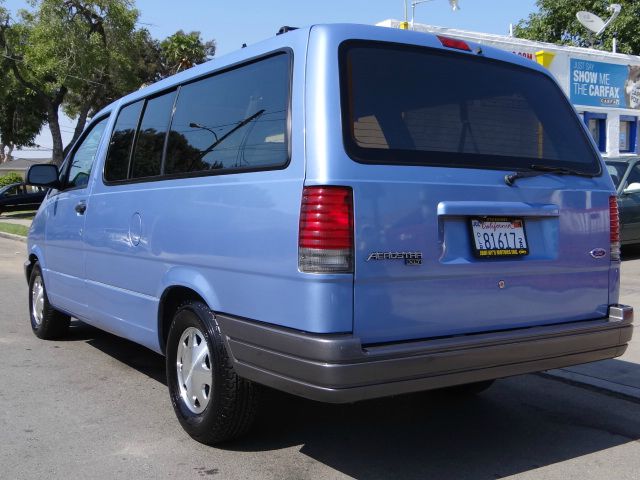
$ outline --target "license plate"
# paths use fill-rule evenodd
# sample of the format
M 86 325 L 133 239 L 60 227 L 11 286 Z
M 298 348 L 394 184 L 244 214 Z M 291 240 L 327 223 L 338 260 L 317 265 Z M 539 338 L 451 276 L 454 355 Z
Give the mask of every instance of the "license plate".
M 478 257 L 485 258 L 508 257 L 514 257 L 527 255 L 529 251 L 525 232 L 523 219 L 516 218 L 492 217 L 487 217 L 483 218 L 472 218 L 471 221 L 474 254 Z

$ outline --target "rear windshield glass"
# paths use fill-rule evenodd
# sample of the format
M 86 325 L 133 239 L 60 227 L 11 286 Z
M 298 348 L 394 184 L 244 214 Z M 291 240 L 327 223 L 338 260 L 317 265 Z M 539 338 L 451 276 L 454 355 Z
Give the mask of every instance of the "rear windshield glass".
M 365 163 L 418 164 L 505 169 L 524 168 L 540 164 L 574 169 L 583 173 L 598 174 L 600 169 L 597 157 L 566 98 L 554 82 L 541 73 L 515 65 L 461 53 L 375 42 L 346 42 L 341 47 L 341 65 L 344 139 L 347 151 L 352 158 Z

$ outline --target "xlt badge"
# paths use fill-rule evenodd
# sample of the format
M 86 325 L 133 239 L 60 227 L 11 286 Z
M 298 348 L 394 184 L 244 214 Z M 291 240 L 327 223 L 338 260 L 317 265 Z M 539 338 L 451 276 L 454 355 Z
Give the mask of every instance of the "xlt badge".
M 422 265 L 422 252 L 371 252 L 366 261 L 391 260 L 399 260 L 403 258 L 405 265 Z

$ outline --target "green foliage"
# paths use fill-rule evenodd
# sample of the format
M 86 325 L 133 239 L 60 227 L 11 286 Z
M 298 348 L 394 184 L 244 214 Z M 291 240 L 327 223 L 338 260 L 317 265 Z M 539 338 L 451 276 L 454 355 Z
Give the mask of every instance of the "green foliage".
M 590 32 L 577 21 L 576 15 L 578 11 L 585 10 L 596 14 L 605 20 L 611 15 L 607 8 L 611 2 L 607 0 L 537 0 L 537 6 L 539 11 L 531 14 L 528 18 L 520 21 L 514 29 L 515 37 L 560 44 L 579 46 L 591 46 L 595 40 Z M 640 2 L 636 0 L 616 0 L 622 7 L 620 15 L 607 28 L 600 38 L 601 44 L 596 43 L 597 47 L 611 52 L 613 37 L 617 32 L 618 46 L 618 52 L 636 55 L 640 55 L 640 29 L 638 29 L 638 20 L 640 16 Z
M 40 131 L 45 119 L 42 107 L 34 92 L 16 81 L 10 71 L 8 59 L 1 57 L 0 62 L 0 163 L 5 160 L 5 146 L 11 150 L 25 146 L 33 146 L 35 137 Z M 0 1 L 0 24 L 7 25 L 9 18 L 8 14 L 2 6 L 3 1 Z
M 0 177 L 0 187 L 1 187 L 15 183 L 21 183 L 23 182 L 23 178 L 18 174 L 14 172 L 11 172 L 5 175 L 1 176 Z
M 16 81 L 8 72 L 3 77 L 0 86 L 0 145 L 15 148 L 34 146 L 34 139 L 40 131 L 46 119 L 42 104 L 34 92 Z M 0 150 L 0 160 L 4 152 Z
M 63 147 L 58 117 L 60 107 L 68 116 L 78 119 L 71 145 L 82 132 L 88 118 L 119 97 L 171 74 L 207 60 L 215 53 L 215 41 L 202 42 L 199 32 L 186 33 L 180 30 L 162 42 L 155 41 L 146 29 L 135 28 L 139 15 L 132 0 L 27 0 L 31 9 L 18 11 L 12 21 L 2 5 L 4 0 L 0 0 L 0 51 L 4 56 L 0 58 L 0 97 L 15 99 L 12 111 L 0 112 L 0 135 L 12 135 L 15 145 L 30 145 L 42 124 L 41 119 L 44 114 L 52 135 L 54 161 L 60 164 L 66 151 Z M 8 129 L 9 124 L 20 128 Z
M 0 47 L 8 54 L 10 70 L 17 81 L 37 95 L 47 116 L 53 140 L 53 157 L 56 162 L 61 162 L 63 154 L 62 143 L 58 121 L 58 109 L 62 104 L 70 115 L 79 116 L 79 124 L 75 135 L 79 135 L 90 109 L 97 110 L 106 103 L 138 86 L 131 52 L 136 50 L 134 30 L 138 15 L 131 0 L 30 0 L 31 11 L 21 10 L 18 14 L 18 21 L 12 24 L 6 22 L 0 29 Z
M 160 43 L 161 51 L 164 58 L 166 73 L 172 74 L 191 67 L 207 60 L 215 54 L 215 41 L 202 42 L 199 32 L 191 32 L 187 34 L 184 31 L 180 30 Z
M 128 81 L 129 54 L 131 46 L 131 35 L 138 17 L 138 11 L 133 9 L 129 0 L 42 0 L 38 1 L 32 0 L 33 11 L 20 11 L 21 22 L 13 26 L 18 40 L 13 42 L 14 53 L 19 55 L 22 60 L 25 79 L 33 81 L 48 94 L 56 94 L 63 85 L 69 91 L 87 90 L 88 86 L 100 87 L 110 75 L 116 74 L 115 84 Z

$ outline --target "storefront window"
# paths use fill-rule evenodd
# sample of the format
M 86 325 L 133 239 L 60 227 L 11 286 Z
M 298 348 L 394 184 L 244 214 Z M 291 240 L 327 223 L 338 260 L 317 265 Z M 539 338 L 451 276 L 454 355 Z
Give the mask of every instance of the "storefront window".
M 619 146 L 619 151 L 623 153 L 633 153 L 637 151 L 637 117 L 620 116 L 620 121 Z
M 586 124 L 600 152 L 606 152 L 606 114 L 588 112 L 584 112 L 583 117 Z

